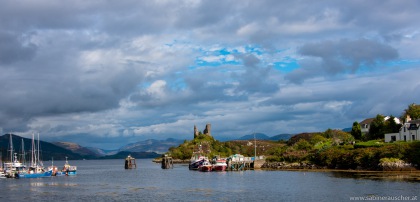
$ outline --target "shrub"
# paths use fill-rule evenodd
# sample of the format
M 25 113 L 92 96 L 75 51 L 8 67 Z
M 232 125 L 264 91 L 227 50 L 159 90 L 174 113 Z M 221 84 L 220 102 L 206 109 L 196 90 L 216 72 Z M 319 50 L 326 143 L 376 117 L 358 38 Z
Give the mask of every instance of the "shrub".
M 297 143 L 294 144 L 294 147 L 298 150 L 303 150 L 308 151 L 312 149 L 313 147 L 309 142 L 304 139 L 300 139 Z

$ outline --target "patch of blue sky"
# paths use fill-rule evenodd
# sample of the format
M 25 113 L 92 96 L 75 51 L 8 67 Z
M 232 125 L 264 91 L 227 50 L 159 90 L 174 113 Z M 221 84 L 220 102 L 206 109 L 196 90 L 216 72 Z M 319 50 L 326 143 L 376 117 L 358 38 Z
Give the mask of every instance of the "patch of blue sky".
M 253 46 L 249 45 L 245 47 L 245 51 L 248 53 L 252 53 L 258 55 L 263 55 L 264 53 L 259 47 L 255 46 Z
M 169 87 L 172 88 L 170 89 L 174 91 L 185 90 L 187 88 L 187 84 L 185 83 L 184 78 L 178 78 L 172 82 L 170 82 Z
M 373 71 L 387 72 L 391 72 L 399 69 L 418 68 L 420 65 L 420 60 L 396 60 L 392 61 L 387 61 L 385 62 L 381 61 L 377 61 L 374 65 L 370 64 L 361 64 L 358 68 L 357 73 L 367 73 Z
M 284 61 L 274 62 L 273 64 L 275 69 L 280 71 L 284 73 L 288 73 L 294 70 L 299 68 L 300 66 L 297 62 L 296 60 L 290 60 L 288 61 Z
M 384 63 L 387 66 L 397 66 L 402 68 L 406 67 L 407 68 L 418 67 L 420 64 L 420 60 L 398 60 L 396 61 L 392 61 Z
M 217 67 L 223 65 L 238 65 L 243 64 L 239 61 L 235 60 L 227 60 L 224 58 L 219 59 L 221 60 L 213 61 L 208 61 L 200 59 L 196 59 L 195 65 L 190 66 L 189 69 L 194 69 L 198 67 L 204 67 L 202 66 L 211 67 Z
M 219 55 L 229 55 L 232 53 L 229 51 L 225 48 L 224 48 L 218 51 Z
M 223 47 L 215 49 L 209 50 L 201 47 L 197 50 L 202 55 L 197 57 L 193 65 L 188 67 L 189 70 L 193 70 L 202 67 L 217 67 L 225 65 L 240 65 L 244 63 L 240 60 L 236 60 L 234 55 L 243 54 L 249 54 L 249 53 L 257 55 L 262 55 L 265 53 L 261 49 L 256 46 L 250 45 L 245 46 L 237 48 L 229 48 Z

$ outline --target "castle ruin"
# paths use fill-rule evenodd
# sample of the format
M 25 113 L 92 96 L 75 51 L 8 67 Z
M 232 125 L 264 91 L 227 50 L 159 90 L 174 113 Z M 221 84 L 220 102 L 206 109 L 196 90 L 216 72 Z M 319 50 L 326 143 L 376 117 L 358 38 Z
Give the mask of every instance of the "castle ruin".
M 207 123 L 205 129 L 203 130 L 203 134 L 206 135 L 210 136 L 211 138 L 211 124 L 209 123 Z M 194 138 L 196 138 L 200 133 L 197 128 L 195 124 L 194 126 Z

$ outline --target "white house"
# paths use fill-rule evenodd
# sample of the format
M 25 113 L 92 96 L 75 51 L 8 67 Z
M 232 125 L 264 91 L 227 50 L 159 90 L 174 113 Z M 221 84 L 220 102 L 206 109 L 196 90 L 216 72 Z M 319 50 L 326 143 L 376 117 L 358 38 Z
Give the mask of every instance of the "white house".
M 385 134 L 385 142 L 398 141 L 409 141 L 420 140 L 420 119 L 416 119 L 418 120 L 407 120 L 407 122 L 403 124 L 404 125 L 400 128 L 399 133 L 393 133 Z

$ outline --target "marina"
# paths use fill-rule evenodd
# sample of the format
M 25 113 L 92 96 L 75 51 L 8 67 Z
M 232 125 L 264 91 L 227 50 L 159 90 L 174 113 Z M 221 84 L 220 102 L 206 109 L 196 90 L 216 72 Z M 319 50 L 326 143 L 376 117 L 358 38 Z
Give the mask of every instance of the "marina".
M 22 141 L 20 158 L 18 158 L 18 154 L 14 151 L 13 146 L 12 134 L 10 134 L 9 139 L 9 152 L 10 156 L 9 161 L 1 163 L 0 168 L 0 178 L 14 178 L 18 179 L 23 178 L 42 178 L 54 176 L 72 175 L 76 175 L 77 171 L 77 166 L 71 166 L 68 162 L 67 157 L 64 165 L 62 170 L 58 171 L 57 167 L 53 165 L 53 159 L 51 162 L 52 165 L 46 168 L 45 168 L 42 160 L 40 156 L 40 151 L 39 134 L 38 135 L 38 140 L 36 143 L 34 135 L 32 133 L 31 158 L 29 165 L 26 164 L 26 159 L 24 143 L 23 138 Z

